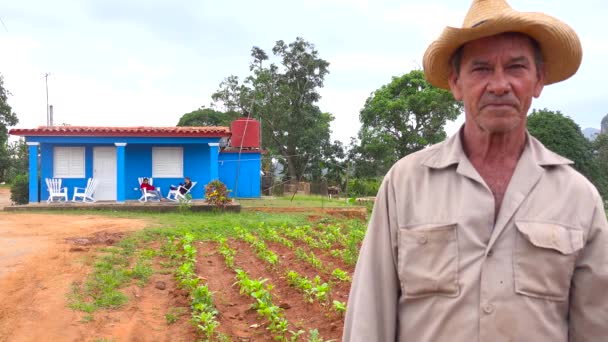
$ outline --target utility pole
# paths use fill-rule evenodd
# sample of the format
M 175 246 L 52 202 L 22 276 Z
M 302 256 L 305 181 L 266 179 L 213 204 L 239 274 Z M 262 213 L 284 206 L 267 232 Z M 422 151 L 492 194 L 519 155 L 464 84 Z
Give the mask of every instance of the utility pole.
M 51 125 L 51 121 L 49 108 L 48 93 L 48 77 L 50 74 L 51 73 L 46 73 L 44 76 L 45 80 L 46 92 L 46 113 L 47 123 L 47 127 L 50 127 Z

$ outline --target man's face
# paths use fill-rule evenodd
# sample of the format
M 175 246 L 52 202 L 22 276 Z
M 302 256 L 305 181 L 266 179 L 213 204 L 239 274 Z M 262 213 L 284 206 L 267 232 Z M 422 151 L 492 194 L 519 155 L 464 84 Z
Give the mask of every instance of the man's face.
M 526 122 L 526 116 L 532 101 L 532 97 L 540 96 L 544 82 L 543 72 L 537 72 L 534 60 L 534 49 L 529 38 L 522 35 L 504 34 L 484 38 L 467 43 L 463 49 L 460 72 L 458 76 L 453 69 L 449 79 L 450 87 L 455 98 L 464 102 L 465 114 L 465 125 L 472 125 L 479 130 L 488 133 L 500 134 L 509 132 L 515 129 L 525 130 Z

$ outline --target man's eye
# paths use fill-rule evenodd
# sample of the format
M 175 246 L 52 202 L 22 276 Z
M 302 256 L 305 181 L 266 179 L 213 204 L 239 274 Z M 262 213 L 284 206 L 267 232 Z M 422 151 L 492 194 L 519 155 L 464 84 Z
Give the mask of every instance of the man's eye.
M 526 67 L 522 64 L 512 64 L 514 65 L 510 65 L 509 68 L 512 69 L 521 69 Z
M 487 67 L 474 67 L 473 70 L 475 72 L 484 72 L 489 70 L 491 68 Z

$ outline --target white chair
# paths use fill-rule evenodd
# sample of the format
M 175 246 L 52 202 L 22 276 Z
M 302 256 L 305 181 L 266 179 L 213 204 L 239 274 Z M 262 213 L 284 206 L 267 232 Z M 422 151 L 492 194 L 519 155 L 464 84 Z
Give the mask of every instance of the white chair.
M 85 203 L 91 203 L 96 202 L 94 197 L 94 193 L 99 182 L 99 180 L 94 178 L 89 178 L 87 182 L 86 188 L 74 187 L 74 192 L 72 201 L 75 202 L 77 198 L 81 198 L 81 201 Z
M 47 178 L 45 179 L 49 195 L 47 202 L 48 203 L 54 202 L 56 198 L 59 202 L 63 199 L 67 203 L 68 199 L 67 187 L 61 188 L 62 180 L 58 178 Z
M 181 185 L 180 185 L 175 189 L 171 189 L 168 194 L 167 197 L 168 200 L 177 201 L 182 200 L 186 200 L 186 195 L 190 193 L 193 187 L 194 188 L 197 183 L 198 182 L 193 181 L 191 187 L 187 189 Z M 180 190 L 181 189 L 185 189 L 186 191 L 182 194 Z
M 140 202 L 146 202 L 149 200 L 148 199 L 160 201 L 161 200 L 159 196 L 157 195 L 160 194 L 160 187 L 155 187 L 155 188 L 158 192 L 158 194 L 155 192 L 149 192 L 145 189 L 141 188 L 141 184 L 143 183 L 143 179 L 147 177 L 139 177 L 138 180 L 142 194 L 142 195 L 139 199 Z M 148 179 L 150 185 L 153 185 L 153 180 L 150 176 Z

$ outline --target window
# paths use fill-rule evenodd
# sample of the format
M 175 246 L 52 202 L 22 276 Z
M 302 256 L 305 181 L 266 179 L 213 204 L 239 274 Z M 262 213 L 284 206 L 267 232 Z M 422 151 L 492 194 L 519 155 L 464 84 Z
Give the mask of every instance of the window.
M 85 147 L 55 147 L 54 150 L 53 173 L 53 178 L 85 178 Z
M 183 149 L 180 147 L 154 147 L 152 151 L 152 177 L 157 178 L 183 178 Z

